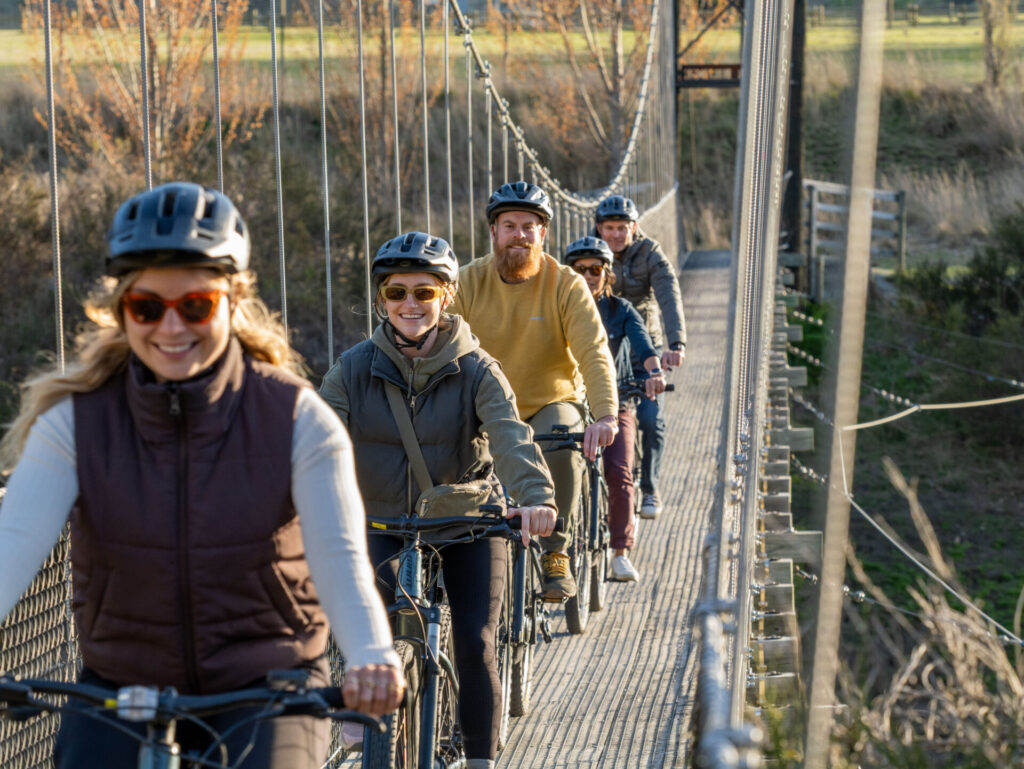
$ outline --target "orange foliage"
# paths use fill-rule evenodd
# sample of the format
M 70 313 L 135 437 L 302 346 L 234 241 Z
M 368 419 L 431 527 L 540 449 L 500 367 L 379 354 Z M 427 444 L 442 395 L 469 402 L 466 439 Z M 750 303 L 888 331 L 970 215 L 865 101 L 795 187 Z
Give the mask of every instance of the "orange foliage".
M 54 26 L 59 30 L 54 43 L 54 66 L 57 143 L 72 158 L 87 163 L 96 155 L 124 174 L 135 174 L 143 159 L 142 82 L 149 84 L 152 163 L 156 183 L 193 172 L 199 152 L 213 140 L 215 128 L 210 5 L 206 0 L 149 0 L 146 15 L 147 74 L 141 72 L 138 5 L 130 0 L 80 0 L 77 9 L 65 9 Z M 260 123 L 268 106 L 267 100 L 252 102 L 245 93 L 263 93 L 240 68 L 242 18 L 248 4 L 243 0 L 220 0 L 217 7 L 219 35 L 223 137 L 225 145 L 248 136 Z M 42 0 L 26 0 L 22 21 L 26 31 L 39 34 L 42 28 Z M 35 85 L 42 90 L 46 86 L 40 77 Z

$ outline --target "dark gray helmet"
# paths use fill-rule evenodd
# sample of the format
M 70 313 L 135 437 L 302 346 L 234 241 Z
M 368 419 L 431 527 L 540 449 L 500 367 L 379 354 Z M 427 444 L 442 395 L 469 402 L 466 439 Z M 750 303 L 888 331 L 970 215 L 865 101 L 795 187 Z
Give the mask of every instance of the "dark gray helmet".
M 609 268 L 613 263 L 613 254 L 609 246 L 604 240 L 590 236 L 585 236 L 570 243 L 566 250 L 564 257 L 564 262 L 571 266 L 578 260 L 584 258 L 600 258 Z
M 135 195 L 120 206 L 107 236 L 109 253 L 106 263 L 106 274 L 120 276 L 132 270 L 155 267 L 206 266 L 216 267 L 229 274 L 248 269 L 250 254 L 250 241 L 248 229 L 233 203 L 223 193 L 188 182 L 171 182 Z
M 516 210 L 523 210 L 538 214 L 545 225 L 552 219 L 553 213 L 548 194 L 538 186 L 524 181 L 518 181 L 513 183 L 506 183 L 502 185 L 490 196 L 486 210 L 489 223 L 493 224 L 498 215 L 503 211 Z
M 372 278 L 375 286 L 379 286 L 387 276 L 392 274 L 424 272 L 434 275 L 445 283 L 457 283 L 459 267 L 455 253 L 445 240 L 423 232 L 407 232 L 384 243 L 379 249 L 372 263 Z
M 595 220 L 598 223 L 608 220 L 619 220 L 638 221 L 639 215 L 636 206 L 632 200 L 621 195 L 612 195 L 602 200 L 596 209 Z

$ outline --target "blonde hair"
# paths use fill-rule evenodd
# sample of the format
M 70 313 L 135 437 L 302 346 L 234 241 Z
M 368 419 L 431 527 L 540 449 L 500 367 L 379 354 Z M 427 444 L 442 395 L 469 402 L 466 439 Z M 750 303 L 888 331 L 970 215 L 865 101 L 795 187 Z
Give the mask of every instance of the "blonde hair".
M 118 279 L 106 277 L 84 302 L 84 311 L 90 323 L 75 337 L 74 358 L 62 373 L 54 368 L 48 368 L 29 377 L 21 386 L 21 408 L 0 444 L 0 467 L 9 471 L 18 461 L 30 431 L 38 416 L 55 405 L 67 395 L 92 391 L 126 368 L 131 351 L 123 326 L 122 299 L 141 273 L 138 269 Z M 231 329 L 245 352 L 255 359 L 283 368 L 301 376 L 308 373 L 301 356 L 291 348 L 278 314 L 272 312 L 255 293 L 256 279 L 251 270 L 226 276 L 231 284 L 230 294 L 233 306 Z

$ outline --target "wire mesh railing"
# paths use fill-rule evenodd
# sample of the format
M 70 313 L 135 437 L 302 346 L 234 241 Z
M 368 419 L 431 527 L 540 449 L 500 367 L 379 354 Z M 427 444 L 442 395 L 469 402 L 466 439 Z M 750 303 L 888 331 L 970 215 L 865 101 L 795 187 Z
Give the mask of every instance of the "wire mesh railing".
M 368 149 L 363 2 L 355 0 L 345 21 L 338 20 L 339 36 L 355 33 L 362 174 L 362 252 L 368 265 L 371 248 L 371 223 L 386 217 L 398 230 L 407 225 L 447 228 L 442 234 L 454 239 L 457 226 L 469 235 L 469 257 L 478 255 L 474 234 L 487 197 L 499 183 L 525 177 L 546 188 L 557 211 L 548 234 L 548 249 L 558 256 L 569 242 L 591 230 L 594 210 L 604 196 L 620 192 L 633 198 L 652 227 L 662 223 L 674 243 L 677 230 L 675 198 L 675 45 L 671 0 L 650 0 L 647 27 L 637 33 L 645 38 L 642 69 L 635 80 L 635 108 L 627 125 L 622 154 L 604 186 L 576 192 L 547 167 L 552 160 L 531 143 L 528 121 L 515 116 L 509 99 L 497 89 L 488 63 L 457 0 L 447 0 L 442 13 L 430 14 L 427 2 L 418 3 L 419 46 L 399 42 L 395 30 L 401 4 L 389 0 L 387 30 L 380 53 L 385 64 L 390 60 L 390 99 L 381 104 L 391 116 L 389 158 L 378 156 L 386 150 Z M 20 603 L 0 627 L 0 671 L 11 674 L 71 679 L 80 666 L 70 612 L 71 589 L 68 539 L 63 537 Z M 325 81 L 332 76 L 325 51 L 325 31 L 331 29 L 322 3 L 316 13 L 321 134 L 320 165 L 326 283 L 324 292 L 328 361 L 335 355 L 332 316 L 338 296 L 333 292 L 332 233 Z M 270 25 L 277 243 L 282 317 L 288 322 L 288 279 L 291 260 L 284 249 L 290 202 L 283 191 L 282 145 L 288 145 L 288 123 L 280 118 L 281 92 L 278 14 L 271 2 Z M 5 769 L 48 766 L 56 718 L 36 718 L 28 725 L 0 722 L 0 751 Z M 420 145 L 407 141 L 411 125 L 398 102 L 400 59 L 414 55 L 419 61 Z M 150 137 L 151 85 L 141 87 L 140 145 L 145 148 L 145 176 L 139 186 L 162 183 Z M 221 126 L 220 65 L 213 31 L 218 23 L 215 3 L 205 22 L 210 24 L 215 90 L 211 123 Z M 137 6 L 142 74 L 151 71 L 160 54 L 148 41 L 144 4 Z M 51 137 L 53 215 L 56 286 L 60 289 L 58 183 L 54 144 Z M 230 195 L 247 180 L 232 178 L 231 166 L 224 163 L 225 147 L 216 141 L 217 183 Z M 421 214 L 410 214 L 407 167 L 417 164 L 424 174 L 417 199 L 425 202 Z M 442 103 L 445 163 L 430 163 L 437 119 L 427 106 Z M 465 56 L 465 84 L 449 76 L 448 67 L 460 57 L 449 50 L 449 34 L 461 35 Z M 428 56 L 428 39 L 443 36 L 443 86 L 440 101 L 433 85 L 437 56 Z M 463 88 L 466 123 L 462 148 L 454 145 L 455 97 Z M 366 160 L 394 169 L 393 179 L 375 180 Z M 60 350 L 64 343 L 63 321 L 58 297 L 56 333 Z M 331 664 L 339 676 L 344 663 L 334 649 Z M 370 293 L 367 289 L 366 321 L 371 324 Z M 474 115 L 473 109 L 482 102 L 486 115 Z M 48 112 L 51 122 L 55 107 L 51 97 Z

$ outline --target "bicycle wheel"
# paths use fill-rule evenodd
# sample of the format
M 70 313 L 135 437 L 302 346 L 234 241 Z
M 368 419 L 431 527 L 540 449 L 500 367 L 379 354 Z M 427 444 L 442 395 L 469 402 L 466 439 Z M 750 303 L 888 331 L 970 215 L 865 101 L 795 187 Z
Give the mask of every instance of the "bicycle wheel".
M 538 614 L 540 601 L 536 588 L 536 577 L 533 567 L 533 555 L 528 552 L 516 559 L 513 575 L 514 590 L 521 592 L 520 598 L 523 612 L 522 623 L 522 637 L 520 642 L 512 646 L 511 651 L 509 707 L 510 715 L 518 717 L 528 714 L 531 707 L 532 648 L 536 641 Z
M 511 601 L 512 579 L 511 568 L 507 568 L 506 573 L 506 590 L 496 632 L 495 647 L 495 652 L 501 689 L 501 717 L 498 736 L 498 746 L 499 752 L 507 742 L 509 726 L 512 671 L 512 657 L 511 624 L 512 605 Z M 511 554 L 508 561 L 511 562 Z
M 420 741 L 420 767 L 449 767 L 464 761 L 463 747 L 458 714 L 458 685 L 455 677 L 454 658 L 450 606 L 441 606 L 441 623 L 439 648 L 441 653 L 435 685 L 426 684 L 422 704 L 421 735 L 432 734 L 432 744 L 427 754 L 427 745 Z
M 422 691 L 419 685 L 420 659 L 412 644 L 399 640 L 393 644 L 402 664 L 407 686 L 405 701 L 398 710 L 383 719 L 387 728 L 384 734 L 364 728 L 362 769 L 415 769 L 417 762 L 420 699 Z
M 591 554 L 590 583 L 590 598 L 589 607 L 591 612 L 601 611 L 606 604 L 608 587 L 607 576 L 611 553 L 608 528 L 608 490 L 602 478 L 598 477 L 596 485 L 598 486 L 597 493 L 592 495 L 591 505 L 590 522 L 595 531 L 592 540 L 596 547 Z
M 590 547 L 588 529 L 590 498 L 590 488 L 584 484 L 581 502 L 572 525 L 572 543 L 569 549 L 570 568 L 577 585 L 577 593 L 565 603 L 565 614 L 567 626 L 571 634 L 580 634 L 584 632 L 589 621 L 591 584 L 590 565 Z

